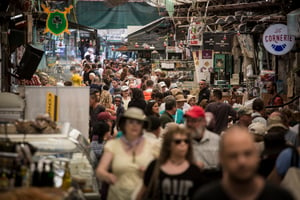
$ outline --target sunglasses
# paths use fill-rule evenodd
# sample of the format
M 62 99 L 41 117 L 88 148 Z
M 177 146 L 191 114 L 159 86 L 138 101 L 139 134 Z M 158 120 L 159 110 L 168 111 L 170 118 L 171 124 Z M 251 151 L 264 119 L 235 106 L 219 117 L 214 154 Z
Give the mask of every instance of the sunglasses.
M 183 141 L 185 144 L 189 144 L 191 142 L 187 139 L 174 139 L 173 142 L 177 145 L 181 144 Z
M 130 124 L 135 124 L 142 125 L 143 123 L 144 122 L 139 120 L 133 119 L 127 119 L 126 121 Z

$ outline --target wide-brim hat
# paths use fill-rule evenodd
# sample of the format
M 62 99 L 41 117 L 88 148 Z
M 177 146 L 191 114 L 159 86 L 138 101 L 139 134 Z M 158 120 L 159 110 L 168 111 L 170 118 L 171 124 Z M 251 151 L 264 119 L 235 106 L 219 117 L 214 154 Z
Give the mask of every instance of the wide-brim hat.
M 188 102 L 193 98 L 195 98 L 196 101 L 196 96 L 192 95 L 187 95 L 187 102 Z
M 184 96 L 185 95 L 179 94 L 175 96 L 176 100 L 176 102 L 186 102 L 187 101 Z
M 271 116 L 273 117 L 269 117 L 267 121 L 267 130 L 269 130 L 274 127 L 281 127 L 287 130 L 288 130 L 288 127 L 285 125 L 284 125 L 280 116 Z
M 124 121 L 125 118 L 134 119 L 141 121 L 146 121 L 146 117 L 144 113 L 140 108 L 135 107 L 131 107 L 127 109 L 120 118 L 120 122 L 123 118 Z

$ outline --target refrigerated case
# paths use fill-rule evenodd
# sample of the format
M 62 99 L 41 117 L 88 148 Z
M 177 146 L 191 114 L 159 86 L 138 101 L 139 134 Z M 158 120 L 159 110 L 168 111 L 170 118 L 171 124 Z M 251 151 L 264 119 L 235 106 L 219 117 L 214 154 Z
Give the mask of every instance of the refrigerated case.
M 84 183 L 81 187 L 85 199 L 100 199 L 99 188 L 99 183 L 96 178 L 95 172 L 98 162 L 94 154 L 89 147 L 89 143 L 80 131 L 71 127 L 69 122 L 58 125 L 60 132 L 56 134 L 0 134 L 0 140 L 8 140 L 12 142 L 19 142 L 28 143 L 36 148 L 36 152 L 32 158 L 31 171 L 33 163 L 40 162 L 49 162 L 53 163 L 55 172 L 54 185 L 57 189 L 61 186 L 65 163 L 69 163 L 72 178 Z M 8 156 L 4 152 L 0 152 L 0 156 Z

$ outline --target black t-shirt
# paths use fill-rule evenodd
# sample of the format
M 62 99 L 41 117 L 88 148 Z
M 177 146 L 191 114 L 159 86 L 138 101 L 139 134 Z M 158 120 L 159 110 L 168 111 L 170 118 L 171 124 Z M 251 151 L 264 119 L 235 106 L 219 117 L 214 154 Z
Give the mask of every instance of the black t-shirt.
M 218 183 L 213 183 L 203 187 L 199 189 L 196 193 L 193 198 L 193 200 L 220 200 L 231 200 L 231 199 L 226 193 L 220 182 L 216 182 Z M 266 183 L 264 188 L 260 194 L 255 200 L 293 200 L 293 199 L 292 195 L 282 188 L 278 186 L 273 185 Z
M 191 164 L 183 173 L 174 175 L 167 174 L 160 169 L 159 174 L 158 184 L 158 190 L 155 191 L 155 195 L 156 199 L 167 200 L 187 200 L 191 198 L 195 192 L 203 183 L 203 178 L 200 170 L 195 164 Z M 150 181 L 153 175 L 154 170 L 156 162 L 154 159 L 149 165 L 145 173 L 144 178 L 144 185 L 149 188 Z M 154 193 L 153 191 L 148 192 L 150 193 L 147 199 L 153 199 Z

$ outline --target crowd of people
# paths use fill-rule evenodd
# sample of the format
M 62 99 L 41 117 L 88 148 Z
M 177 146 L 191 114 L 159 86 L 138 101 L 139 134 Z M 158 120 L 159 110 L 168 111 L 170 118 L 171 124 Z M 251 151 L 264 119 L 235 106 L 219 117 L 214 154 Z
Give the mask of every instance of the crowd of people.
M 90 146 L 99 161 L 96 173 L 101 183 L 101 199 L 115 200 L 140 199 L 271 199 L 295 199 L 292 195 L 280 186 L 280 184 L 290 167 L 295 150 L 299 150 L 299 115 L 293 110 L 283 107 L 277 107 L 273 109 L 265 109 L 266 105 L 277 106 L 283 104 L 283 99 L 276 91 L 276 84 L 268 83 L 266 88 L 270 96 L 270 100 L 266 103 L 260 98 L 254 99 L 250 105 L 234 108 L 231 102 L 224 102 L 222 90 L 213 88 L 204 80 L 200 81 L 197 90 L 190 91 L 181 88 L 159 69 L 152 70 L 150 66 L 133 61 L 115 60 L 105 60 L 102 65 L 91 62 L 88 56 L 82 61 L 82 73 L 71 66 L 72 76 L 69 85 L 83 85 L 90 86 L 90 128 L 89 132 Z M 300 168 L 300 163 L 297 159 L 295 166 Z

